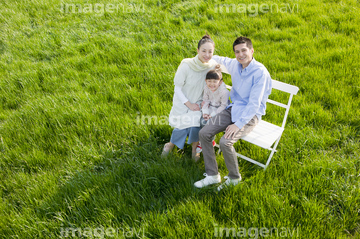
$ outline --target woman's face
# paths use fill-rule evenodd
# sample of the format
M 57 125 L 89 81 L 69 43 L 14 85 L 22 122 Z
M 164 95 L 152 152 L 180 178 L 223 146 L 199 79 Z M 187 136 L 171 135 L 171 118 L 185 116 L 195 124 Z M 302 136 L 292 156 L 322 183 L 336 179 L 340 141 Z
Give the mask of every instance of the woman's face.
M 206 43 L 201 45 L 199 49 L 197 49 L 199 60 L 204 63 L 206 63 L 210 61 L 213 55 L 214 49 L 214 45 L 212 43 L 208 42 Z

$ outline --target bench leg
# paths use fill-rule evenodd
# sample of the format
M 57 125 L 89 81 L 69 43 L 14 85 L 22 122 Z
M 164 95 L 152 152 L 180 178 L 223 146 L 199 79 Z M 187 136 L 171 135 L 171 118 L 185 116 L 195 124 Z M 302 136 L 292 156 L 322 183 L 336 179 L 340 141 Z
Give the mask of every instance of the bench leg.
M 276 149 L 281 137 L 281 134 L 278 139 L 276 141 L 274 146 L 271 150 L 270 156 L 269 157 L 264 168 L 264 171 L 270 163 L 273 156 L 276 151 Z
M 266 169 L 270 163 L 273 156 L 276 151 L 276 149 L 280 140 L 281 136 L 275 141 L 274 147 L 268 150 L 272 151 L 271 152 L 270 155 L 267 160 L 266 164 L 263 164 L 257 161 L 245 156 L 240 154 L 236 152 L 237 156 L 247 161 L 257 165 L 261 167 L 265 170 L 267 170 Z M 218 153 L 218 156 L 221 152 L 221 149 L 219 145 L 217 144 L 214 146 L 219 148 L 217 155 Z

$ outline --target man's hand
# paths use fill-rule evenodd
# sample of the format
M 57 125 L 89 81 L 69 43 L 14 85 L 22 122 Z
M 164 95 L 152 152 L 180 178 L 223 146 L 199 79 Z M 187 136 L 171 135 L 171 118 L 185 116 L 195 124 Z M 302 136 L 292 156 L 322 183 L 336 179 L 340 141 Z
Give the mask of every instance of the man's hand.
M 232 124 L 228 126 L 225 131 L 225 136 L 224 134 L 225 139 L 233 139 L 234 135 L 240 130 L 235 124 Z
M 194 103 L 193 104 L 188 101 L 184 104 L 191 110 L 194 111 L 200 111 L 200 108 L 198 104 Z

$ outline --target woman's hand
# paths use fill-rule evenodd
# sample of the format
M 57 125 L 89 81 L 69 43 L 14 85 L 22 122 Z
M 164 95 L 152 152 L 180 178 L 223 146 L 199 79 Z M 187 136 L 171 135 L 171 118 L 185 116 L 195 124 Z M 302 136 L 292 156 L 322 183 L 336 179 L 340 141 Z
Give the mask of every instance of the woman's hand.
M 195 111 L 200 111 L 200 109 L 199 105 L 195 103 L 190 103 L 188 100 L 185 104 L 190 110 Z

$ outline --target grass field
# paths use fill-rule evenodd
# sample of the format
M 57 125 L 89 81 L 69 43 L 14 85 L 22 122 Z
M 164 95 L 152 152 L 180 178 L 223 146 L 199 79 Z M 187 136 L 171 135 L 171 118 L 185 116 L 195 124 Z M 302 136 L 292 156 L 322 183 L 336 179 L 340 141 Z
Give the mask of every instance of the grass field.
M 360 33 L 359 0 L 297 1 L 193 1 L 99 1 L 1 0 L 0 8 L 0 238 L 74 238 L 210 238 L 235 236 L 246 238 L 360 238 L 360 135 L 360 66 Z M 244 179 L 239 186 L 217 193 L 215 187 L 198 190 L 192 184 L 203 177 L 204 164 L 191 161 L 191 147 L 176 152 L 166 159 L 160 159 L 161 148 L 170 138 L 172 129 L 166 124 L 139 124 L 139 116 L 164 117 L 170 113 L 173 91 L 173 77 L 182 58 L 195 56 L 197 42 L 207 31 L 216 43 L 215 54 L 233 57 L 232 43 L 237 36 L 244 35 L 252 38 L 255 50 L 254 57 L 266 66 L 274 79 L 298 86 L 301 90 L 294 98 L 286 128 L 272 162 L 266 171 L 240 159 L 240 171 Z M 264 156 L 265 152 L 242 142 L 236 145 L 237 150 L 256 158 Z M 279 122 L 278 109 L 269 107 L 273 113 L 265 116 L 267 120 Z M 221 154 L 218 159 L 221 176 L 227 175 L 227 170 Z M 283 98 L 281 94 L 274 92 L 273 97 Z M 232 84 L 228 76 L 225 83 Z

